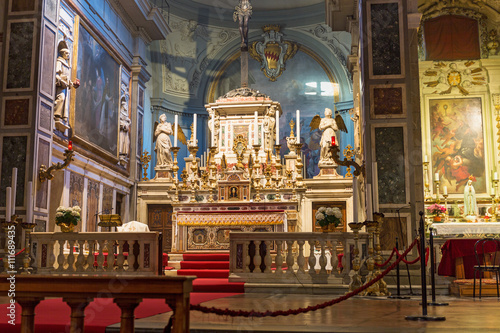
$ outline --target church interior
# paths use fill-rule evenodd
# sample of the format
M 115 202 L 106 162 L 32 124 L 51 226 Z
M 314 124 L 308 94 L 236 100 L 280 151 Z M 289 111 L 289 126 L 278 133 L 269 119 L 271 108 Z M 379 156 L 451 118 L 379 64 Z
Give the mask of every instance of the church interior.
M 77 333 L 95 302 L 90 290 L 101 291 L 110 278 L 122 279 L 123 291 L 108 291 L 116 306 L 117 319 L 92 332 L 133 332 L 135 307 L 150 297 L 170 308 L 154 312 L 136 311 L 136 331 L 162 331 L 174 312 L 172 332 L 188 332 L 191 292 L 191 332 L 261 331 L 267 327 L 272 331 L 320 332 L 335 325 L 338 331 L 355 324 L 367 331 L 394 332 L 409 323 L 402 317 L 419 312 L 419 308 L 384 300 L 384 308 L 396 307 L 402 318 L 389 324 L 380 308 L 367 299 L 422 292 L 420 282 L 432 283 L 441 297 L 457 297 L 459 312 L 447 315 L 445 309 L 431 310 L 432 315 L 453 317 L 448 326 L 409 325 L 409 329 L 495 328 L 490 306 L 497 304 L 500 267 L 500 36 L 500 0 L 0 0 L 0 291 L 1 331 L 58 331 L 43 303 L 68 312 L 65 324 Z M 217 318 L 195 311 L 203 301 L 223 308 L 273 311 L 312 307 L 343 294 L 363 296 L 341 307 L 350 319 L 366 306 L 372 315 L 366 322 L 329 317 L 333 312 L 296 315 L 284 330 L 267 318 L 252 323 Z M 476 264 L 477 240 L 488 239 L 487 260 Z M 15 319 L 8 318 L 13 280 L 17 282 Z M 466 320 L 466 313 L 484 313 L 486 320 Z M 488 260 L 493 272 L 482 275 L 480 267 Z M 432 264 L 419 267 L 424 251 Z M 36 326 L 46 313 L 48 326 Z

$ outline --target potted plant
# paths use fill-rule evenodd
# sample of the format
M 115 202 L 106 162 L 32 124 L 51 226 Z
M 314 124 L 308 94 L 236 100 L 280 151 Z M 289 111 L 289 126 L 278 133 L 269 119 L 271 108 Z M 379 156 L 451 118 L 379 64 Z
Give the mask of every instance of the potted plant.
M 321 226 L 323 232 L 327 232 L 330 227 L 336 227 L 341 224 L 342 213 L 338 207 L 320 207 L 315 215 L 317 223 Z
M 435 222 L 440 222 L 441 220 L 441 214 L 445 212 L 446 210 L 446 208 L 442 205 L 437 204 L 433 204 L 428 207 L 427 208 L 428 214 L 432 216 Z
M 81 218 L 81 209 L 79 206 L 67 207 L 59 206 L 56 211 L 56 225 L 60 226 L 62 232 L 72 232 L 75 226 L 77 225 Z

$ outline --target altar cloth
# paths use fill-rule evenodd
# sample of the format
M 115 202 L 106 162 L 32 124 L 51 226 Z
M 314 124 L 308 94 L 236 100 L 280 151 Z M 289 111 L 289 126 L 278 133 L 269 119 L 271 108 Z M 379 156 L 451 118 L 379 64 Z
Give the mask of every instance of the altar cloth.
M 441 236 L 446 235 L 456 235 L 461 234 L 467 237 L 469 235 L 479 239 L 482 235 L 493 234 L 500 234 L 500 223 L 496 222 L 480 222 L 476 223 L 468 222 L 463 223 L 433 223 L 432 226 L 436 231 L 437 235 Z

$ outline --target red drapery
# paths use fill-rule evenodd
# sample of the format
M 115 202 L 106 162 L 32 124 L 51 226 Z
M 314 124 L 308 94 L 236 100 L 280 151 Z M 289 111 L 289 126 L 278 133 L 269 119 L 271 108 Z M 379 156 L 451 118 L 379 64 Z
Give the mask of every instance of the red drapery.
M 427 60 L 455 60 L 480 59 L 480 48 L 478 26 L 478 22 L 474 19 L 462 16 L 446 15 L 427 20 L 424 24 L 425 45 Z

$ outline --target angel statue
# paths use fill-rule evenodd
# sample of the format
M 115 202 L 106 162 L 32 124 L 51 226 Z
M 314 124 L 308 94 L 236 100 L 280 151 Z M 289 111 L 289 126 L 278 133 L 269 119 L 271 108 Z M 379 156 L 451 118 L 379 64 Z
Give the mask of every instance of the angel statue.
M 334 164 L 331 154 L 330 149 L 332 141 L 332 137 L 335 137 L 335 142 L 337 142 L 336 137 L 336 131 L 340 130 L 347 133 L 347 129 L 342 117 L 340 115 L 338 111 L 336 111 L 335 119 L 332 118 L 332 110 L 325 107 L 324 118 L 322 118 L 318 115 L 314 116 L 310 124 L 311 132 L 316 129 L 323 131 L 320 143 L 320 159 L 319 164 L 328 165 Z
M 166 121 L 166 115 L 162 113 L 159 117 L 159 122 L 155 122 L 154 129 L 154 142 L 156 141 L 155 149 L 154 149 L 157 155 L 157 163 L 156 167 L 160 167 L 162 168 L 171 166 L 173 162 L 172 157 L 170 152 L 172 145 L 170 137 L 173 133 L 172 124 Z M 179 124 L 177 124 L 178 134 L 178 138 L 180 142 L 186 145 L 187 141 L 182 129 Z

